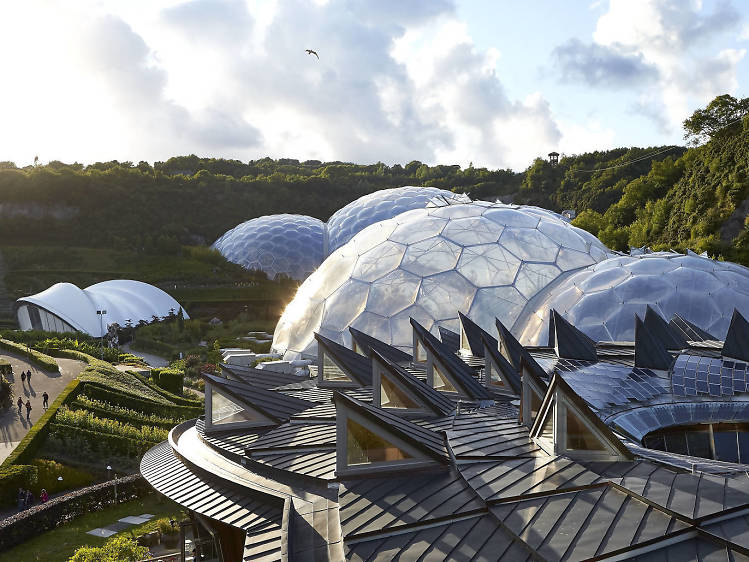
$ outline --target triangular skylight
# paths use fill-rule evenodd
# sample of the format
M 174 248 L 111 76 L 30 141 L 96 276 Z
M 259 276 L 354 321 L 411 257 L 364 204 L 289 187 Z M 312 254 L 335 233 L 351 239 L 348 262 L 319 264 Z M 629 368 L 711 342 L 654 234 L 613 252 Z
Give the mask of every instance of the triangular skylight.
M 351 466 L 403 460 L 413 457 L 381 436 L 353 420 L 348 418 L 346 427 L 347 451 L 347 464 Z
M 590 409 L 584 401 L 575 394 L 559 373 L 555 373 L 541 407 L 542 414 L 534 423 L 531 429 L 531 435 L 547 453 L 557 455 L 568 455 L 575 458 L 610 460 L 630 460 L 634 457 L 614 434 Z

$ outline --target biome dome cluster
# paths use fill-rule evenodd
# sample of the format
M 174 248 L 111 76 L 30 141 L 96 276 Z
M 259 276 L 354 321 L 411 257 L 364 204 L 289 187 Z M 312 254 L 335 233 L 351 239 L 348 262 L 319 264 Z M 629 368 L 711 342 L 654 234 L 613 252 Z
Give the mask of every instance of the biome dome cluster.
M 264 271 L 271 280 L 282 275 L 301 281 L 310 275 L 320 264 L 327 255 L 350 240 L 354 235 L 369 225 L 398 215 L 405 211 L 426 207 L 431 200 L 470 201 L 467 196 L 432 187 L 405 186 L 397 188 L 380 190 L 361 197 L 334 213 L 326 223 L 309 216 L 288 214 L 268 215 L 249 220 L 224 233 L 212 246 L 228 260 L 249 269 Z

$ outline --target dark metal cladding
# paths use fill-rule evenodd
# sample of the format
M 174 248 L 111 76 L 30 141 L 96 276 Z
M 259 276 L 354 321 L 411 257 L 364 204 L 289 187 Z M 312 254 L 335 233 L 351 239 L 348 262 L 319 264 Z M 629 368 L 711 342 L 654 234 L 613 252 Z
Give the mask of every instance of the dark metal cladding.
M 686 341 L 714 341 L 718 339 L 699 327 L 683 318 L 677 313 L 672 318 L 669 322 L 670 327 L 681 334 Z
M 644 320 L 645 327 L 650 331 L 653 336 L 661 341 L 667 349 L 676 350 L 680 350 L 688 347 L 687 341 L 680 332 L 672 328 L 657 312 L 647 305 Z
M 278 373 L 273 371 L 222 363 L 220 365 L 222 372 L 227 378 L 236 380 L 265 389 L 275 388 L 284 385 L 300 382 L 306 380 L 302 377 L 291 374 Z
M 644 324 L 640 317 L 635 314 L 635 366 L 637 367 L 661 370 L 669 370 L 674 360 L 674 359 L 668 352 L 664 344 L 653 335 Z
M 738 311 L 734 309 L 733 315 L 723 347 L 722 354 L 723 356 L 749 361 L 749 323 Z
M 454 332 L 448 329 L 438 325 L 438 330 L 440 334 L 440 340 L 450 349 L 454 352 L 457 352 L 460 348 L 460 334 Z
M 446 369 L 448 369 L 456 384 L 460 386 L 463 393 L 470 398 L 476 400 L 483 400 L 490 399 L 490 396 L 486 389 L 474 378 L 472 369 L 455 354 L 425 328 L 412 318 L 410 320 L 412 326 L 421 340 L 438 359 Z
M 550 316 L 550 334 L 553 326 L 554 339 L 553 343 L 557 356 L 561 358 L 594 361 L 597 359 L 596 347 L 594 341 L 582 332 L 573 326 L 559 314 L 556 310 L 552 309 Z
M 369 356 L 372 349 L 374 349 L 384 356 L 397 363 L 410 363 L 413 359 L 411 355 L 397 348 L 379 340 L 363 332 L 352 327 L 349 327 L 349 331 L 359 347 Z
M 202 377 L 206 380 L 228 394 L 240 400 L 270 418 L 279 421 L 286 421 L 293 415 L 313 407 L 315 403 L 290 396 L 281 393 L 263 389 L 243 382 L 233 381 L 209 374 L 203 372 Z
M 464 332 L 467 338 L 471 353 L 477 357 L 484 357 L 484 348 L 481 337 L 482 333 L 494 347 L 498 347 L 498 340 L 484 330 L 477 324 L 461 312 L 458 312 L 460 321 Z
M 327 351 L 350 378 L 361 386 L 371 386 L 372 382 L 371 367 L 371 361 L 367 358 L 344 346 L 317 333 L 313 334 L 319 344 Z

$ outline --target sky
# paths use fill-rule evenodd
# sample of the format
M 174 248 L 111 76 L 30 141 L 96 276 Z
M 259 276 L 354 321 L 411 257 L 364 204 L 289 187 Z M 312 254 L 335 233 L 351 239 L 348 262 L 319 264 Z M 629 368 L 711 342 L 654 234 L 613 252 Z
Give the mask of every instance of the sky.
M 250 160 L 264 157 L 396 163 L 421 162 L 522 170 L 552 150 L 568 154 L 619 147 L 683 144 L 682 121 L 717 95 L 749 96 L 749 2 L 738 0 L 287 0 L 2 0 L 0 10 L 0 159 L 28 166 L 38 155 L 40 162 L 157 161 L 184 154 Z M 319 59 L 304 50 L 315 49 Z

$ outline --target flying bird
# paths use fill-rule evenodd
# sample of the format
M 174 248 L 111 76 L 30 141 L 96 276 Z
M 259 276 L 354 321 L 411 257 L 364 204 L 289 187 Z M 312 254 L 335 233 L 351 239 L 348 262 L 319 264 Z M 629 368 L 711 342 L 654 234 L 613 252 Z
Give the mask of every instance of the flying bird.
M 311 49 L 305 49 L 306 54 L 315 55 L 318 59 L 319 61 L 319 56 L 317 52 Z

